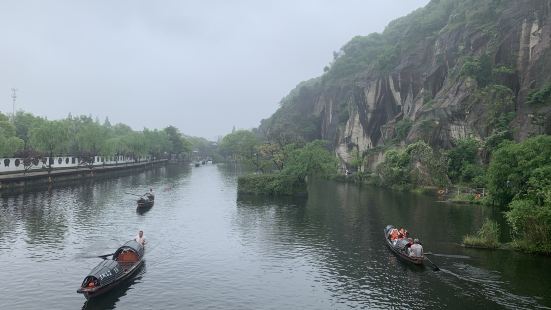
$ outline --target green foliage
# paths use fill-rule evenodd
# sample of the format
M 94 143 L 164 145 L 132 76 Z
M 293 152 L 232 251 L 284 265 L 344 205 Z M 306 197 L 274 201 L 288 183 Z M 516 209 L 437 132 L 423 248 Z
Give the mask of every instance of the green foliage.
M 523 251 L 551 254 L 551 186 L 548 185 L 544 190 L 547 194 L 543 204 L 539 205 L 529 198 L 523 199 L 516 199 L 511 202 L 509 206 L 510 210 L 505 214 L 508 222 L 512 228 L 514 235 L 514 246 Z
M 327 141 L 317 140 L 307 144 L 302 148 L 297 148 L 290 153 L 282 173 L 283 174 L 299 180 L 304 180 L 308 177 L 326 177 L 336 172 L 337 165 L 337 161 L 334 155 L 329 152 L 326 147 Z
M 402 141 L 406 138 L 410 131 L 413 123 L 411 120 L 407 119 L 403 119 L 399 121 L 398 121 L 395 126 L 395 137 L 397 141 Z
M 176 127 L 172 126 L 167 126 L 164 130 L 167 136 L 169 144 L 169 149 L 170 153 L 175 154 L 179 154 L 191 151 L 192 147 L 191 142 L 184 138 L 180 132 Z
M 547 85 L 538 90 L 533 91 L 527 96 L 526 103 L 532 105 L 540 105 L 545 104 L 550 102 L 551 96 L 551 84 L 547 84 Z
M 478 154 L 478 150 L 480 146 L 480 142 L 471 138 L 457 140 L 455 147 L 448 151 L 447 158 L 448 156 L 448 175 L 453 182 L 462 182 L 469 183 L 474 179 L 483 175 L 484 171 L 483 167 L 477 163 Z
M 531 197 L 533 192 L 537 190 L 537 183 L 529 181 L 539 177 L 546 179 L 551 178 L 551 175 L 541 174 L 543 171 L 547 171 L 551 165 L 551 136 L 538 136 L 529 139 L 521 143 L 504 142 L 493 154 L 487 173 L 488 185 L 492 199 L 497 205 L 504 206 L 508 205 L 514 197 L 522 198 L 525 197 Z
M 16 133 L 17 137 L 18 137 L 24 141 L 25 147 L 29 142 L 30 135 L 30 131 L 32 128 L 40 126 L 45 120 L 39 117 L 34 116 L 33 114 L 21 111 L 17 111 L 15 119 L 15 124 Z
M 94 122 L 88 122 L 81 125 L 77 132 L 75 136 L 76 142 L 76 154 L 89 154 L 94 155 L 98 154 L 100 150 L 104 148 L 105 137 L 107 136 L 107 129 L 99 124 Z
M 16 129 L 6 116 L 0 113 L 0 156 L 5 157 L 10 157 L 24 148 L 24 141 L 16 136 Z
M 19 110 L 14 119 L 14 124 L 10 123 L 7 117 L 0 113 L 0 156 L 13 156 L 21 151 L 25 154 L 37 154 L 50 156 L 69 153 L 84 158 L 90 158 L 97 155 L 162 156 L 177 150 L 181 152 L 185 152 L 191 149 L 190 143 L 174 127 L 164 130 L 150 130 L 146 128 L 142 131 L 133 131 L 129 126 L 122 124 L 111 125 L 107 117 L 103 124 L 89 116 L 80 116 L 74 117 L 70 115 L 65 119 L 58 121 L 50 121 Z
M 470 235 L 464 236 L 463 240 L 463 244 L 467 247 L 488 248 L 497 248 L 500 246 L 499 239 L 500 230 L 498 224 L 490 219 L 486 219 L 483 224 L 480 230 L 474 235 Z
M 302 82 L 285 97 L 281 101 L 281 107 L 268 119 L 262 120 L 259 129 L 259 135 L 271 142 L 276 143 L 282 146 L 293 143 L 302 144 L 306 141 L 311 141 L 320 138 L 321 118 L 311 113 L 312 105 L 314 104 L 321 86 L 320 79 L 318 78 Z
M 395 187 L 398 188 L 407 188 L 411 186 L 410 182 L 409 173 L 409 159 L 404 153 L 397 150 L 390 150 L 385 153 L 385 158 L 383 162 L 377 166 L 377 173 L 381 179 L 382 185 Z
M 3 136 L 0 136 L 0 156 L 5 157 L 10 157 L 14 156 L 14 154 L 22 150 L 23 150 L 24 145 L 24 141 L 23 140 L 13 136 L 7 138 Z
M 69 141 L 68 132 L 69 134 L 68 128 L 66 123 L 62 121 L 48 121 L 50 122 L 45 122 L 38 127 L 32 128 L 30 132 L 30 145 L 36 150 L 42 152 L 51 156 L 56 153 L 63 153 L 67 151 Z
M 463 76 L 468 76 L 474 78 L 477 82 L 480 87 L 485 87 L 493 81 L 493 65 L 491 59 L 489 55 L 485 54 L 479 58 L 469 57 L 466 58 L 461 70 L 460 73 Z
M 255 155 L 255 148 L 258 143 L 258 141 L 254 133 L 248 130 L 237 130 L 225 136 L 221 141 L 219 145 L 220 153 L 224 156 L 233 158 L 235 160 L 252 160 Z
M 294 148 L 291 150 L 285 150 L 289 153 L 282 166 L 284 167 L 279 173 L 273 174 L 250 175 L 238 178 L 238 192 L 243 193 L 269 195 L 290 195 L 301 194 L 306 191 L 306 179 L 313 177 L 327 177 L 336 172 L 337 164 L 335 157 L 326 149 L 326 142 L 318 140 L 307 144 L 301 148 Z
M 446 169 L 447 165 L 443 156 L 436 154 L 430 146 L 424 142 L 420 141 L 409 145 L 403 151 L 392 149 L 386 152 L 384 161 L 376 169 L 381 181 L 381 185 L 387 186 L 399 189 L 408 189 L 415 186 L 428 185 L 445 185 L 449 182 L 446 173 Z
M 265 195 L 274 196 L 301 195 L 307 193 L 305 183 L 284 174 L 278 173 L 276 174 L 254 174 L 238 177 L 238 193 L 243 194 Z
M 520 143 L 504 142 L 493 154 L 487 175 L 491 196 L 494 202 L 501 206 L 509 206 L 505 216 L 514 233 L 514 245 L 518 248 L 525 251 L 551 254 L 551 136 L 537 136 Z

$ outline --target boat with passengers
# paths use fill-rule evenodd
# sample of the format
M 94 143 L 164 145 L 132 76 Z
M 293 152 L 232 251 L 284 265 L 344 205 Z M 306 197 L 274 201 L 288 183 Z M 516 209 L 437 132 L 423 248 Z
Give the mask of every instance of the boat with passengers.
M 98 296 L 110 290 L 135 274 L 144 263 L 144 258 L 145 250 L 143 245 L 134 240 L 130 240 L 117 249 L 114 253 L 104 256 L 99 256 L 105 259 L 91 270 L 84 280 L 76 292 L 82 294 L 88 299 Z M 110 260 L 105 258 L 112 255 Z

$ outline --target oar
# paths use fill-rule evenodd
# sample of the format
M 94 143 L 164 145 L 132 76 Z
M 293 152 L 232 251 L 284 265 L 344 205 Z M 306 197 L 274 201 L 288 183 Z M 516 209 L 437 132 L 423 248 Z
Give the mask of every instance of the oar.
M 433 266 L 433 271 L 438 271 L 440 270 L 438 266 L 432 262 L 429 258 L 425 256 L 425 259 L 430 262 Z
M 131 193 L 125 192 L 125 194 L 133 195 L 136 196 L 141 197 L 145 195 L 145 194 L 140 195 Z
M 105 260 L 108 256 L 114 255 L 116 253 L 109 253 L 111 254 L 106 254 L 98 256 L 96 256 Z

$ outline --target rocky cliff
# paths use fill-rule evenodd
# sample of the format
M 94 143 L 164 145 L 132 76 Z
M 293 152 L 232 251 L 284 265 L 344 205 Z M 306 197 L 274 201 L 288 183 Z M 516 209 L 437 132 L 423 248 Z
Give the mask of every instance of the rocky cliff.
M 329 140 L 343 163 L 350 163 L 357 154 L 377 154 L 377 150 L 390 145 L 404 145 L 421 139 L 436 147 L 449 148 L 459 139 L 469 136 L 493 144 L 506 137 L 523 140 L 532 135 L 551 132 L 551 0 L 433 0 L 427 6 L 389 24 L 383 33 L 354 38 L 334 54 L 334 61 L 326 67 L 322 76 L 300 84 L 281 102 L 281 106 L 272 117 L 261 122 L 259 131 L 271 140 L 322 139 Z

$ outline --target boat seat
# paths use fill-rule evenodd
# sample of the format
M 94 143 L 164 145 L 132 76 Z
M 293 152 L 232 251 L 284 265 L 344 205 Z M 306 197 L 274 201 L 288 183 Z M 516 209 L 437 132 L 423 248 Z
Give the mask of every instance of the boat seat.
M 133 251 L 125 250 L 124 250 L 117 256 L 116 260 L 121 263 L 133 263 L 138 261 L 139 259 L 138 255 Z

